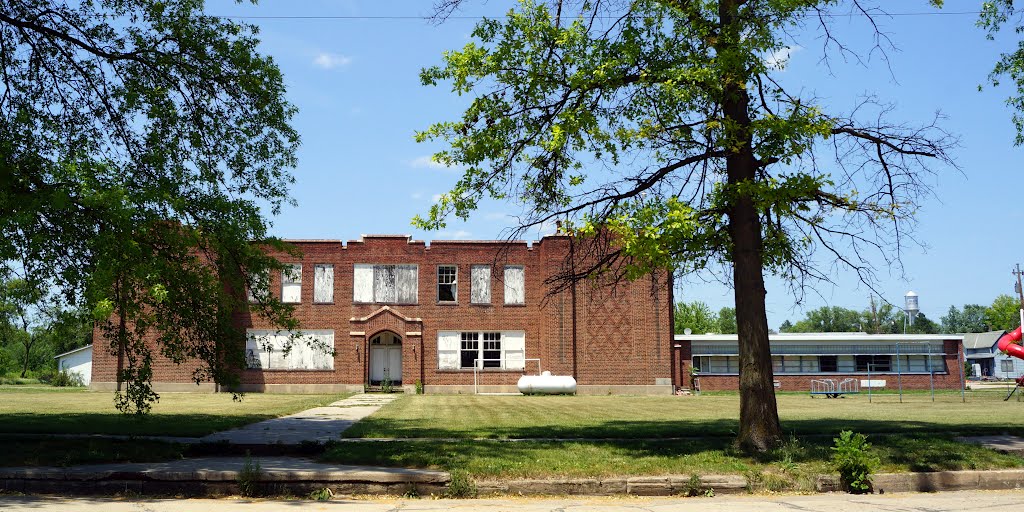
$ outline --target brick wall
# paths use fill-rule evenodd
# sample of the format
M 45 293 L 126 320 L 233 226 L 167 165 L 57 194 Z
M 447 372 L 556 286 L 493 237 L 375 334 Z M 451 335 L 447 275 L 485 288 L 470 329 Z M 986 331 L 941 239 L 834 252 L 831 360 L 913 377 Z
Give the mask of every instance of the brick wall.
M 402 382 L 407 385 L 419 381 L 428 386 L 465 386 L 474 384 L 473 370 L 438 370 L 438 331 L 525 331 L 527 359 L 540 359 L 541 368 L 561 376 L 575 373 L 580 386 L 667 386 L 671 378 L 671 299 L 666 275 L 660 274 L 612 287 L 589 281 L 576 286 L 574 309 L 571 289 L 552 296 L 545 281 L 564 264 L 569 241 L 565 236 L 546 237 L 531 247 L 525 243 L 436 241 L 429 246 L 402 236 L 371 236 L 343 245 L 338 242 L 292 242 L 302 250 L 301 258 L 280 254 L 281 261 L 302 264 L 302 302 L 295 305 L 295 315 L 303 329 L 333 329 L 335 344 L 333 371 L 245 370 L 241 380 L 248 389 L 261 389 L 267 385 L 302 384 L 306 385 L 363 384 L 368 380 L 370 338 L 387 330 L 402 337 Z M 353 268 L 359 264 L 418 264 L 418 304 L 361 304 L 353 302 Z M 525 305 L 504 305 L 503 273 L 505 265 L 522 265 L 525 269 Z M 470 305 L 470 267 L 481 264 L 492 264 L 491 303 Z M 334 303 L 313 304 L 314 264 L 334 265 Z M 456 265 L 458 269 L 457 301 L 453 304 L 437 302 L 437 265 Z M 158 356 L 154 371 L 154 382 L 189 382 L 194 366 L 178 366 Z M 108 351 L 94 351 L 94 381 L 113 382 L 117 358 Z M 491 386 L 514 386 L 523 371 L 489 369 L 479 372 L 479 384 Z M 237 316 L 244 328 L 268 329 L 273 327 L 262 318 L 243 311 Z M 281 275 L 271 276 L 271 292 L 280 294 Z M 525 373 L 536 374 L 537 362 L 527 362 Z

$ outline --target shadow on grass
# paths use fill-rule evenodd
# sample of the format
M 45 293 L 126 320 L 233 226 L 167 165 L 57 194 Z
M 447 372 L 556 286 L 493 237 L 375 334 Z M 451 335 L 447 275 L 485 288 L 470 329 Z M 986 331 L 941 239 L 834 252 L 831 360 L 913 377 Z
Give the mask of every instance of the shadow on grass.
M 447 441 L 391 441 L 356 443 L 338 443 L 328 447 L 321 460 L 337 463 L 440 469 L 449 471 L 461 468 L 477 478 L 598 477 L 621 475 L 691 474 L 745 474 L 766 472 L 775 474 L 812 475 L 831 472 L 832 438 L 818 436 L 806 438 L 790 437 L 781 447 L 767 453 L 751 456 L 734 448 L 731 439 L 723 437 L 686 440 L 626 441 Z M 941 434 L 872 436 L 873 452 L 879 456 L 884 471 L 932 471 L 1024 467 L 1024 458 L 1003 454 L 978 446 L 955 441 L 952 436 Z
M 379 416 L 371 416 L 362 420 L 344 433 L 343 437 L 354 438 L 365 437 L 485 439 L 547 439 L 551 438 L 584 439 L 656 439 L 698 437 L 735 437 L 739 424 L 735 419 L 612 420 L 582 425 L 539 424 L 535 425 L 497 425 L 462 428 L 455 426 L 432 426 L 416 419 L 398 419 Z M 802 436 L 837 436 L 843 429 L 863 433 L 900 433 L 917 432 L 926 433 L 993 434 L 1007 432 L 1013 426 L 1005 424 L 981 425 L 967 421 L 952 421 L 934 422 L 896 419 L 888 420 L 832 418 L 782 421 L 782 431 Z
M 31 413 L 15 412 L 0 415 L 0 433 L 69 434 L 96 434 L 198 437 L 215 432 L 229 429 L 276 417 L 271 414 L 243 414 L 237 415 L 185 413 L 181 414 L 164 414 L 156 412 L 144 416 L 136 415 L 124 415 L 118 412 L 102 413 Z

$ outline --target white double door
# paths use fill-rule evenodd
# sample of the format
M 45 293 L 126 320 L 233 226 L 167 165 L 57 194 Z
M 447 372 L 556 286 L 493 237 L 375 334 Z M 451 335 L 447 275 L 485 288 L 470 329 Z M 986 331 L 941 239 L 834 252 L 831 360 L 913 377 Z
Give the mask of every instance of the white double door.
M 371 347 L 370 358 L 370 380 L 373 384 L 388 380 L 393 384 L 402 382 L 402 349 L 401 345 L 395 345 L 391 346 L 375 346 Z

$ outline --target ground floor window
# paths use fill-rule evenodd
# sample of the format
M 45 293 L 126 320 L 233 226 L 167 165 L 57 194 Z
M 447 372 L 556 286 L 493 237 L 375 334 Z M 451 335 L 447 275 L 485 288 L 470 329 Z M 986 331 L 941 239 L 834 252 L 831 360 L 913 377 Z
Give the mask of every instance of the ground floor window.
M 1014 365 L 1012 360 L 1004 360 L 1000 362 L 1001 372 L 1006 373 L 1010 373 L 1014 372 Z
M 523 370 L 525 363 L 525 331 L 438 331 L 438 369 L 462 369 L 485 368 Z
M 857 355 L 855 358 L 855 370 L 858 372 L 888 372 L 892 371 L 892 355 Z
M 296 333 L 249 329 L 247 333 L 246 348 L 246 366 L 251 369 L 274 370 L 332 370 L 334 366 L 334 330 L 308 330 Z
M 898 356 L 886 355 L 772 355 L 773 374 L 779 375 L 841 373 L 947 373 L 946 363 L 942 355 L 911 354 Z M 738 356 L 733 355 L 723 356 L 693 356 L 693 365 L 701 374 L 738 374 Z

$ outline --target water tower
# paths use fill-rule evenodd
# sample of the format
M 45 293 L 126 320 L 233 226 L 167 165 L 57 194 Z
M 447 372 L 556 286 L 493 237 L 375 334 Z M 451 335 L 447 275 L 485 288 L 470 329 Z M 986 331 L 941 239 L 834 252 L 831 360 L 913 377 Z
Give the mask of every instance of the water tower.
M 914 320 L 919 311 L 918 295 L 914 291 L 909 291 L 904 296 L 905 300 L 904 313 L 905 311 L 906 318 L 905 322 L 909 322 L 909 326 L 913 326 Z

